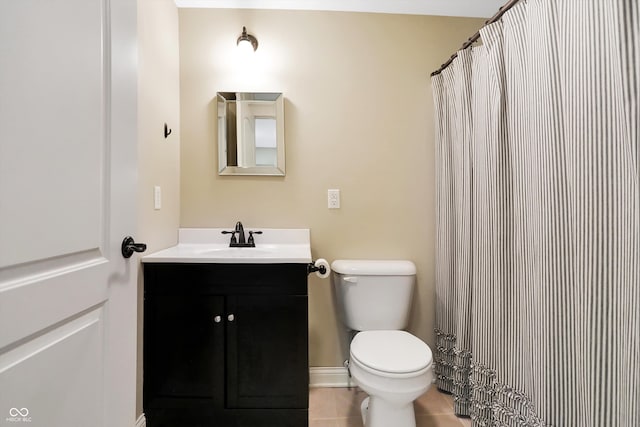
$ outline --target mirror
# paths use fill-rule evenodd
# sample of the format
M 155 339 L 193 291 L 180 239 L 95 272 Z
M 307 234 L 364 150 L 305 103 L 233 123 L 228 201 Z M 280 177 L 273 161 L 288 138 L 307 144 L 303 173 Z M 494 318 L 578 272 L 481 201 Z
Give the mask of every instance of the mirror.
M 282 93 L 255 93 L 233 92 L 217 92 L 218 145 L 219 175 L 262 175 L 285 176 L 284 125 L 284 105 Z

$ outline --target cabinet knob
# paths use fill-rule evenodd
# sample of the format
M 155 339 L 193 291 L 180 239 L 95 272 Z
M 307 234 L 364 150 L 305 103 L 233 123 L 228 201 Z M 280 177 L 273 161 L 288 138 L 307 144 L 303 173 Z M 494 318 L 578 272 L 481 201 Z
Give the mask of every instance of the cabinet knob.
M 216 315 L 214 318 L 214 322 L 216 323 L 220 323 L 221 321 L 221 317 L 220 315 Z
M 233 314 L 229 314 L 227 318 L 229 322 L 233 322 L 235 318 Z

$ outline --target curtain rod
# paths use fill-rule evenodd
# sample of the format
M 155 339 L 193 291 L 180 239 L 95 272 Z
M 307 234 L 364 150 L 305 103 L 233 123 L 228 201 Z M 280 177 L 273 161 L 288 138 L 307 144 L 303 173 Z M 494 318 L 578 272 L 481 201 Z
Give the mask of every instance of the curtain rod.
M 510 9 L 517 4 L 521 0 L 509 0 L 506 4 L 499 8 L 498 12 L 493 16 L 485 22 L 484 26 L 488 25 L 497 21 Z M 454 53 L 440 68 L 430 74 L 433 76 L 439 74 L 451 64 L 453 60 L 457 57 L 457 53 Z M 478 31 L 472 36 L 462 45 L 461 50 L 466 49 L 474 43 L 480 38 L 480 32 Z

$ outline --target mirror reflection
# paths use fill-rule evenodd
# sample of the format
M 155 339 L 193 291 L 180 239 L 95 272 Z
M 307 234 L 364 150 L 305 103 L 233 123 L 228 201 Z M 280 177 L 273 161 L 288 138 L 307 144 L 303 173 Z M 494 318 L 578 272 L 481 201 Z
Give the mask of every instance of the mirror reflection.
M 284 136 L 284 118 L 283 97 L 281 93 L 217 92 L 219 175 L 270 175 L 285 176 Z

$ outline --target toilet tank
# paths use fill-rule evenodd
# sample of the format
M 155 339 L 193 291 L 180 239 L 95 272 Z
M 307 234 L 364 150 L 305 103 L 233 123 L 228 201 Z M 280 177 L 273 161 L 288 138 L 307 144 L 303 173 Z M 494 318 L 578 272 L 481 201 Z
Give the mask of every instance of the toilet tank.
M 336 260 L 331 264 L 332 278 L 338 310 L 342 321 L 347 328 L 358 331 L 375 330 L 401 330 L 407 326 L 415 281 L 416 267 L 411 261 L 401 260 Z

